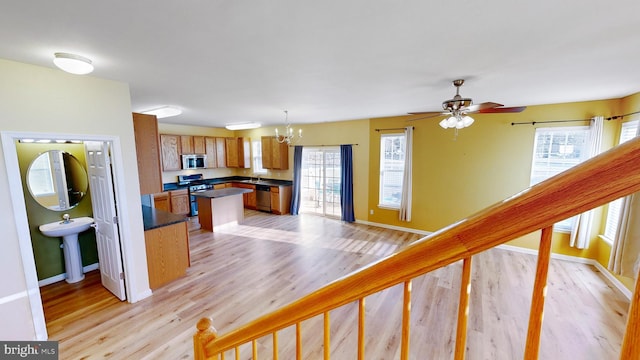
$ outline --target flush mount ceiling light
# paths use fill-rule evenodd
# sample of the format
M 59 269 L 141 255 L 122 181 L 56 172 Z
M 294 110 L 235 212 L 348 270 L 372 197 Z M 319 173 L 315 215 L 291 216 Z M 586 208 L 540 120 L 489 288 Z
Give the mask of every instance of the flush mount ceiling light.
M 142 112 L 143 114 L 154 115 L 158 118 L 163 118 L 180 115 L 182 112 L 182 110 L 178 108 L 170 106 L 164 106 L 162 107 Z
M 261 127 L 261 123 L 251 122 L 250 123 L 232 124 L 226 125 L 225 128 L 229 130 L 240 130 L 253 129 Z
M 81 75 L 87 74 L 92 72 L 94 68 L 91 60 L 81 56 L 73 54 L 67 53 L 55 53 L 53 62 L 57 67 L 66 72 L 74 74 Z

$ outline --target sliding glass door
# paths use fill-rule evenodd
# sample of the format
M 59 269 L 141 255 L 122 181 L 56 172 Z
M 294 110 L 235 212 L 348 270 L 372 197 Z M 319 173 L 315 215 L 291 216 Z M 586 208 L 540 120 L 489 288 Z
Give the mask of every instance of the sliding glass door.
M 340 194 L 341 178 L 340 149 L 337 147 L 332 147 L 312 148 L 304 147 L 303 152 L 301 178 L 301 201 L 300 212 L 313 213 L 330 216 L 341 216 Z

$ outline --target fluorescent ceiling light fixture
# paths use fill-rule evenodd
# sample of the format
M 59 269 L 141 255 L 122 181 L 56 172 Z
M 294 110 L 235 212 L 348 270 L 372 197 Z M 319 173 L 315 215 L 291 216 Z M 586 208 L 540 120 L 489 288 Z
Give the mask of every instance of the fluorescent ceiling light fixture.
M 226 125 L 225 128 L 229 130 L 240 130 L 253 129 L 261 127 L 261 123 L 251 122 L 250 123 L 232 124 Z
M 81 56 L 73 54 L 65 53 L 55 53 L 53 62 L 57 67 L 66 72 L 79 75 L 82 75 L 90 73 L 94 70 L 91 60 Z
M 142 112 L 143 114 L 154 115 L 158 118 L 163 118 L 180 115 L 182 112 L 182 110 L 175 107 L 169 106 L 164 106 L 162 107 Z

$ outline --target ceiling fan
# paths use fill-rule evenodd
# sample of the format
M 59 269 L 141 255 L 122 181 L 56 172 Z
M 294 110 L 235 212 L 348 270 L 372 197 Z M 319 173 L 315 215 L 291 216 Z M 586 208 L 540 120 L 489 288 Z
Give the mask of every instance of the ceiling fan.
M 444 116 L 448 115 L 448 117 L 442 120 L 439 124 L 442 128 L 454 128 L 459 129 L 470 126 L 475 120 L 467 115 L 470 113 L 518 113 L 523 111 L 527 108 L 525 106 L 515 107 L 503 107 L 504 105 L 492 102 L 486 102 L 474 105 L 471 98 L 463 98 L 459 93 L 460 88 L 464 83 L 464 79 L 453 80 L 453 84 L 456 88 L 456 95 L 451 99 L 443 101 L 442 106 L 445 111 L 441 113 L 421 118 L 422 119 L 440 116 Z M 411 115 L 432 114 L 434 112 L 410 112 Z

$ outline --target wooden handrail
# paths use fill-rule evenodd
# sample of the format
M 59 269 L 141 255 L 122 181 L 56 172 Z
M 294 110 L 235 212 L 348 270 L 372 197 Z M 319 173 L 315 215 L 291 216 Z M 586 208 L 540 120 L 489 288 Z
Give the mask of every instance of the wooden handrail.
M 403 282 L 463 259 L 519 237 L 550 226 L 557 222 L 605 204 L 620 197 L 640 191 L 640 138 L 636 138 L 523 191 L 516 195 L 413 243 L 401 251 L 358 270 L 319 289 L 271 313 L 261 317 L 224 335 L 212 338 L 203 346 L 207 358 L 247 342 L 300 322 Z

